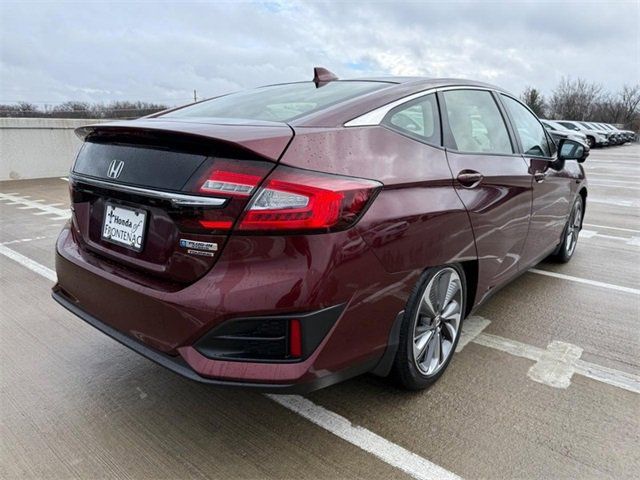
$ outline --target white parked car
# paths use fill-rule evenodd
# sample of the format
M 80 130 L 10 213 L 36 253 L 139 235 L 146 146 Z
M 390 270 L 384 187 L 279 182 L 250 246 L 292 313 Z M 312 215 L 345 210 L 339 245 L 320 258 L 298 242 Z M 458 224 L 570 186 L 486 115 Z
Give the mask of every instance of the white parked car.
M 579 141 L 587 145 L 587 138 L 585 134 L 579 131 L 569 129 L 552 120 L 540 120 L 543 125 L 551 135 L 556 143 L 560 140 L 564 138 L 568 138 Z
M 587 143 L 590 148 L 598 146 L 605 146 L 609 145 L 609 137 L 610 135 L 603 131 L 587 127 L 583 122 L 564 120 L 558 120 L 556 122 L 570 130 L 581 132 L 586 135 Z

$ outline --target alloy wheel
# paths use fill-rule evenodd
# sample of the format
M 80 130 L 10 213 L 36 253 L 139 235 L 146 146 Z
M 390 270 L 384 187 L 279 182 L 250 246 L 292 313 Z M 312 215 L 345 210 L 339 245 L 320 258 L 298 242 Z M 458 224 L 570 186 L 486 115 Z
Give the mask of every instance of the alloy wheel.
M 428 376 L 432 376 L 442 369 L 453 352 L 453 347 L 460 332 L 463 296 L 462 283 L 459 274 L 454 268 L 446 267 L 436 273 L 427 286 L 422 296 L 415 320 L 413 332 L 413 353 L 414 361 L 421 374 Z
M 582 202 L 578 201 L 575 205 L 568 223 L 566 235 L 565 246 L 567 255 L 570 257 L 573 253 L 576 247 L 582 219 Z

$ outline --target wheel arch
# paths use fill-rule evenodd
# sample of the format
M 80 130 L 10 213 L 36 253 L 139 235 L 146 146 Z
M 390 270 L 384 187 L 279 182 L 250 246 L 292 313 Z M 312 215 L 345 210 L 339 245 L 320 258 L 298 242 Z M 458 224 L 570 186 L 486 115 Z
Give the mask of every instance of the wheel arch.
M 586 186 L 582 186 L 579 191 L 578 194 L 582 197 L 583 209 L 581 222 L 580 226 L 582 229 L 582 223 L 583 223 L 586 211 L 587 201 L 587 196 L 588 194 Z
M 465 306 L 464 319 L 471 312 L 474 307 L 477 293 L 478 281 L 478 275 L 479 263 L 477 259 L 460 262 L 460 264 L 465 276 L 467 291 L 467 298 L 465 298 Z

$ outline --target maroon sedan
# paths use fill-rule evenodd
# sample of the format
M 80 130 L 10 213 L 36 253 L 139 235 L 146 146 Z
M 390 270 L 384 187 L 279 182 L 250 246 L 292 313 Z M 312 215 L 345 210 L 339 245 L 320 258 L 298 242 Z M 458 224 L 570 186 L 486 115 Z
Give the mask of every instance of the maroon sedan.
M 146 357 L 186 377 L 214 385 L 255 387 L 272 391 L 309 391 L 367 372 L 393 376 L 404 388 L 417 389 L 430 385 L 445 371 L 460 337 L 462 320 L 506 283 L 551 254 L 564 263 L 573 256 L 588 194 L 582 163 L 589 152 L 583 144 L 567 139 L 556 145 L 534 114 L 512 95 L 495 86 L 453 79 L 391 78 L 341 81 L 319 68 L 314 81 L 274 85 L 227 95 L 140 119 L 90 126 L 77 130 L 84 141 L 70 175 L 72 218 L 57 240 L 55 300 L 87 322 Z

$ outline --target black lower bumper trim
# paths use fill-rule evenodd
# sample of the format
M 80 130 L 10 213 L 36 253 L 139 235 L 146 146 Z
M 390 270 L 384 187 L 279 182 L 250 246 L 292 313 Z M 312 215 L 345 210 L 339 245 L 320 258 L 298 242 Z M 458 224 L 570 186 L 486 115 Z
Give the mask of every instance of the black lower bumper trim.
M 157 351 L 104 323 L 80 308 L 72 301 L 67 298 L 61 288 L 56 285 L 52 291 L 52 298 L 65 308 L 92 326 L 120 343 L 152 361 L 164 367 L 181 376 L 197 382 L 225 388 L 236 388 L 257 390 L 267 393 L 301 394 L 310 392 L 367 372 L 377 364 L 378 358 L 359 365 L 326 376 L 310 382 L 295 384 L 277 384 L 231 381 L 213 379 L 201 376 L 197 373 L 180 357 L 173 357 Z

